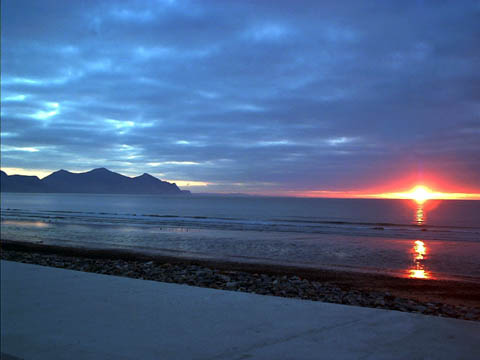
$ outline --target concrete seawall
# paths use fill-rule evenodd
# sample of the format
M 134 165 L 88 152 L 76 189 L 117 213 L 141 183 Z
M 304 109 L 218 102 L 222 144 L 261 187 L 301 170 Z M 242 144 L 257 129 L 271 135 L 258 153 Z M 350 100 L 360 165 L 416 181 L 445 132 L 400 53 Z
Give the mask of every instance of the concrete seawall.
M 1 261 L 1 303 L 2 353 L 25 359 L 243 359 L 247 358 L 264 359 L 350 359 L 354 358 L 375 359 L 417 359 L 424 358 L 447 359 L 455 358 L 480 359 L 480 323 L 397 312 L 217 290 L 95 274 Z

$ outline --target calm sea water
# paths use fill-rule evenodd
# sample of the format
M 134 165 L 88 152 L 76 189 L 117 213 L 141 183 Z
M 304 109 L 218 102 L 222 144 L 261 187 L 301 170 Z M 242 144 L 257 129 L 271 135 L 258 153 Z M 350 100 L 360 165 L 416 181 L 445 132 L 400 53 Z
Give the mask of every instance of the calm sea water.
M 1 193 L 1 236 L 5 239 L 67 244 L 75 246 L 138 248 L 223 258 L 230 257 L 252 261 L 268 261 L 363 271 L 383 272 L 400 276 L 435 278 L 460 278 L 480 282 L 480 201 L 428 201 L 422 204 L 409 200 L 276 198 L 248 197 L 112 195 L 82 194 L 29 194 Z

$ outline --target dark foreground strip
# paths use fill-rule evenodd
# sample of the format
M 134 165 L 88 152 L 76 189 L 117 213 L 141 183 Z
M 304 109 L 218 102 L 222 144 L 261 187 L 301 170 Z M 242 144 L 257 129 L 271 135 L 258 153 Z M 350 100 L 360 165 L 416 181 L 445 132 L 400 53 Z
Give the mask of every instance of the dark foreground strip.
M 440 281 L 405 279 L 373 274 L 362 274 L 273 264 L 247 263 L 177 256 L 154 255 L 142 251 L 115 249 L 99 249 L 77 248 L 1 240 L 1 259 L 75 270 L 196 286 L 269 295 L 368 307 L 372 307 L 480 321 L 480 292 L 478 284 L 448 281 Z

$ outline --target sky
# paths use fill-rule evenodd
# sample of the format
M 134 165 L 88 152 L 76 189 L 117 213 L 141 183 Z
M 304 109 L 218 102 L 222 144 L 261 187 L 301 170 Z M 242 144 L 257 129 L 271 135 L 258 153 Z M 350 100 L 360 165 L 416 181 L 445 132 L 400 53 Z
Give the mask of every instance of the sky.
M 101 166 L 132 177 L 146 172 L 195 192 L 221 192 L 316 196 L 368 192 L 400 191 L 420 183 L 441 191 L 480 193 L 480 1 L 194 1 L 172 0 L 132 1 L 43 1 L 6 0 L 1 3 L 1 167 L 8 173 L 33 174 L 42 177 L 58 169 L 85 171 Z

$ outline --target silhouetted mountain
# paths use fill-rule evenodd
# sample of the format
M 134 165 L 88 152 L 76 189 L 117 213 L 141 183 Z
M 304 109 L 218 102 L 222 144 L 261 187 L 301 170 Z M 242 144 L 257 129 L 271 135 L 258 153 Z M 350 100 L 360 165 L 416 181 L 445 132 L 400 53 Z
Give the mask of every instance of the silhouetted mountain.
M 41 180 L 37 177 L 16 175 L 9 176 L 2 171 L 1 178 L 1 192 L 37 192 L 60 193 L 100 193 L 123 194 L 190 194 L 190 192 L 181 190 L 174 184 L 160 180 L 146 173 L 140 176 L 132 178 L 110 171 L 104 168 L 99 168 L 83 173 L 72 173 L 63 169 L 53 173 Z
M 5 172 L 1 171 L 1 191 L 18 192 L 45 192 L 46 188 L 40 179 L 36 176 L 30 176 L 16 175 L 8 176 Z

